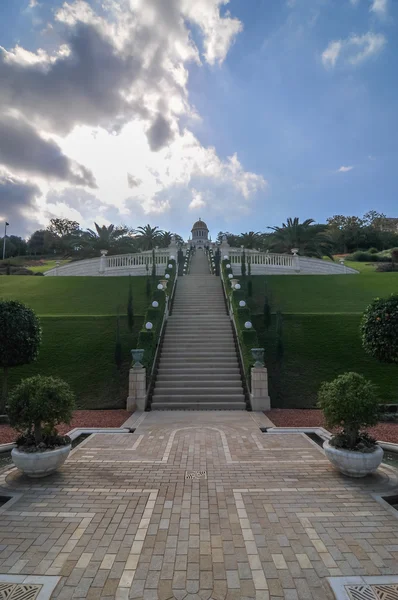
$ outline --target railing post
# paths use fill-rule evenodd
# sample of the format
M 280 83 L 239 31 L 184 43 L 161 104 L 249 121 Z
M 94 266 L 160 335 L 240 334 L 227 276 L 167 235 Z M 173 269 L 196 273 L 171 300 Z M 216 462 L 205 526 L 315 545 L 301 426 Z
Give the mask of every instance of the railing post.
M 131 411 L 138 410 L 145 411 L 146 405 L 146 371 L 145 367 L 138 368 L 132 367 L 129 372 L 129 393 L 126 405 L 126 410 Z
M 105 273 L 106 265 L 106 256 L 108 252 L 108 250 L 100 250 L 101 256 L 100 261 L 99 274 L 102 275 Z
M 270 410 L 271 406 L 270 399 L 268 392 L 268 374 L 264 362 L 264 348 L 252 348 L 251 350 L 255 363 L 251 370 L 251 405 L 253 411 L 263 411 Z

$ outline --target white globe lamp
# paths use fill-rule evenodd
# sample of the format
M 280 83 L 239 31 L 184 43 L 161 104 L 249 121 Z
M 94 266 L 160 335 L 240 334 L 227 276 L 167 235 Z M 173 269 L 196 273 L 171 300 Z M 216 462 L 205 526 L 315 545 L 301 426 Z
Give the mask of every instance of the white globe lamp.
M 223 258 L 225 259 L 223 260 L 228 260 L 229 257 L 226 255 L 225 254 Z
M 153 324 L 151 322 L 147 322 L 145 325 L 145 326 L 147 330 L 151 330 L 153 328 Z
M 244 300 L 240 300 L 242 301 L 239 301 L 239 306 L 242 307 L 242 308 L 246 306 L 246 302 Z
M 170 257 L 171 260 L 174 260 L 175 258 L 174 254 L 173 256 L 172 254 Z
M 246 321 L 248 322 L 244 322 L 246 323 L 244 324 L 246 329 L 251 329 L 252 327 L 252 323 L 250 321 Z
M 165 278 L 168 279 L 170 278 L 170 275 L 169 274 L 165 274 Z
M 232 266 L 228 263 L 226 266 L 227 269 L 230 269 L 231 267 Z
M 157 286 L 158 291 L 159 290 L 163 290 L 163 285 L 159 283 Z
M 240 290 L 241 288 L 241 286 L 238 282 L 235 286 L 235 290 Z
M 173 266 L 170 262 L 168 265 L 168 269 L 169 267 L 171 269 Z
M 232 276 L 234 275 L 230 274 L 228 275 L 229 279 L 232 279 L 234 277 Z
M 159 305 L 160 304 L 156 301 L 153 301 L 152 303 L 152 307 L 157 308 Z

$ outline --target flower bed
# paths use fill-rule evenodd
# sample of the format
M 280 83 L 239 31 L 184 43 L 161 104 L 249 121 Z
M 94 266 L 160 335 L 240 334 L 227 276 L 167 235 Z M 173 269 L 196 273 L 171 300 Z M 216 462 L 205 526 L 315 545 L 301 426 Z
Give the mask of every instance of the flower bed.
M 276 427 L 324 427 L 324 418 L 321 410 L 313 409 L 272 409 L 264 414 L 274 423 Z M 379 423 L 378 425 L 368 429 L 369 433 L 378 440 L 394 443 L 398 443 L 398 423 Z
M 82 427 L 99 427 L 104 428 L 108 427 L 112 428 L 119 427 L 128 419 L 132 412 L 121 410 L 80 410 L 74 411 L 72 421 L 70 425 L 59 425 L 58 429 L 61 434 L 64 435 L 75 428 Z M 14 441 L 20 434 L 8 425 L 0 424 L 0 444 L 10 443 Z

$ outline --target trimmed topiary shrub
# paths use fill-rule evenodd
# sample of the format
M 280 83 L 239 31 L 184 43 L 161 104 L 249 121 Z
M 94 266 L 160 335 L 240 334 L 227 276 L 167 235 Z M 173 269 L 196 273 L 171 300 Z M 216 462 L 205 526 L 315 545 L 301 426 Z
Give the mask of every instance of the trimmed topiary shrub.
M 361 326 L 362 345 L 366 353 L 372 356 L 382 362 L 391 363 L 398 363 L 398 294 L 394 294 L 387 298 L 375 299 L 367 308 L 362 317 Z
M 346 372 L 330 382 L 323 383 L 318 394 L 318 406 L 322 409 L 327 426 L 331 428 L 340 428 L 339 432 L 330 440 L 330 444 L 337 448 L 367 452 L 373 451 L 375 446 L 375 440 L 361 430 L 376 425 L 379 419 L 379 403 L 376 386 L 360 374 L 353 372 Z
M 75 402 L 74 394 L 68 384 L 59 378 L 38 375 L 23 380 L 12 392 L 9 399 L 9 416 L 11 426 L 24 433 L 17 441 L 17 445 L 27 452 L 42 451 L 71 443 L 68 437 L 58 435 L 56 425 L 63 423 L 69 424 L 72 418 Z
M 0 301 L 0 365 L 3 369 L 3 385 L 2 396 L 0 404 L 0 412 L 3 413 L 6 405 L 7 397 L 8 369 L 14 367 L 30 363 L 37 359 L 41 342 L 41 329 L 39 320 L 33 310 L 25 305 L 17 301 Z

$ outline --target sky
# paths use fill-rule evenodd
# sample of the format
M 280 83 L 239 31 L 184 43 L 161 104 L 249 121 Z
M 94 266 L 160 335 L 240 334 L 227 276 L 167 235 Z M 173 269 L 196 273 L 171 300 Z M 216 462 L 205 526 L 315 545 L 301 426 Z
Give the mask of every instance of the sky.
M 169 0 L 1 0 L 0 11 L 0 222 L 9 221 L 8 233 L 26 237 L 56 216 L 76 220 L 85 228 L 98 224 L 155 225 L 188 238 L 192 224 L 200 217 L 208 224 L 213 240 L 219 231 L 263 231 L 292 217 L 312 218 L 321 223 L 334 214 L 361 215 L 373 209 L 398 218 L 397 183 L 398 135 L 398 2 L 394 0 Z

